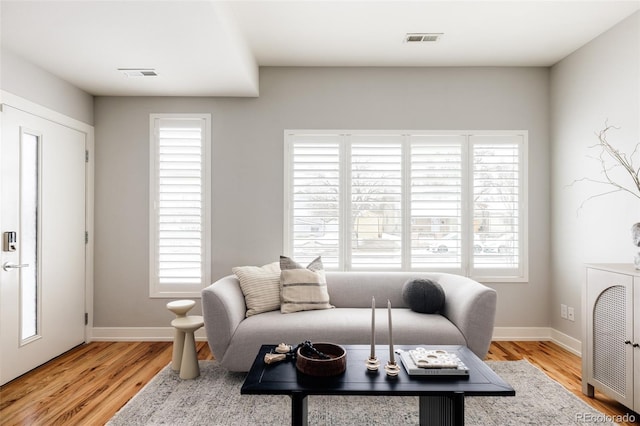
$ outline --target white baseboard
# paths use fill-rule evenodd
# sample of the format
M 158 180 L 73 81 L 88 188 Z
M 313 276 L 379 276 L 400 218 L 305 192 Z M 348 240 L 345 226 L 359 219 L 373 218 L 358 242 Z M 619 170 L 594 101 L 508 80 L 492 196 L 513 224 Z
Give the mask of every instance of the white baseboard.
M 492 340 L 497 341 L 551 341 L 572 353 L 581 357 L 581 341 L 574 338 L 549 327 L 495 327 Z
M 90 341 L 173 341 L 175 328 L 171 327 L 95 327 L 92 329 Z M 194 336 L 197 341 L 206 341 L 206 335 L 203 327 L 195 332 Z
M 578 356 L 581 356 L 581 342 L 578 340 L 549 327 L 495 327 L 492 339 L 496 341 L 552 341 L 565 349 Z M 173 341 L 174 329 L 171 327 L 95 327 L 91 330 L 90 341 Z M 199 341 L 206 341 L 206 335 L 203 327 L 195 332 L 195 338 Z
M 495 327 L 493 333 L 492 340 L 499 341 L 544 341 L 551 340 L 551 329 L 547 327 Z
M 572 353 L 578 356 L 581 356 L 582 346 L 582 342 L 572 337 L 558 331 L 552 328 L 552 341 Z

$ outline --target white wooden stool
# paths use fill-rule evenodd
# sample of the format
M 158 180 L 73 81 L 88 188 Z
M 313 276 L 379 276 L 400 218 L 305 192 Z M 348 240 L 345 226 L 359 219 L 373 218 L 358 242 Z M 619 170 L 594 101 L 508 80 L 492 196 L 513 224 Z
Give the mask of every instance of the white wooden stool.
M 184 341 L 185 333 L 177 328 L 174 333 L 174 337 L 171 368 L 175 371 L 180 371 L 182 357 L 184 350 Z M 176 318 L 185 318 L 188 311 L 195 306 L 195 301 L 191 300 L 178 300 L 167 303 L 166 307 L 176 315 Z
M 183 334 L 183 349 L 180 366 L 180 379 L 192 379 L 198 377 L 200 374 L 195 343 L 194 332 L 204 325 L 203 318 L 202 316 L 185 316 L 172 320 L 171 325 Z

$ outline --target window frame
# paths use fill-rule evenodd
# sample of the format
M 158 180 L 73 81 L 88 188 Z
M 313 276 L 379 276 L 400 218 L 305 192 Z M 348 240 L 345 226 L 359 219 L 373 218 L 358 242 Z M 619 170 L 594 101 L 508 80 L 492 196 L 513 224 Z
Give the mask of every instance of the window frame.
M 410 140 L 412 136 L 462 136 L 465 140 L 462 146 L 462 173 L 460 186 L 463 193 L 461 201 L 462 207 L 461 244 L 462 258 L 459 268 L 425 267 L 411 268 L 411 184 L 409 179 L 404 179 L 402 195 L 402 228 L 401 263 L 399 267 L 380 269 L 374 269 L 378 271 L 446 272 L 467 276 L 481 282 L 528 282 L 528 131 L 524 130 L 458 130 L 440 131 L 416 130 L 344 130 L 286 129 L 284 133 L 284 198 L 283 249 L 286 254 L 296 256 L 293 252 L 293 157 L 293 144 L 296 137 L 305 136 L 315 136 L 334 137 L 339 144 L 340 160 L 340 203 L 350 203 L 350 176 L 351 160 L 347 148 L 350 136 L 374 135 L 403 136 L 403 176 L 411 176 L 411 147 Z M 469 140 L 475 136 L 513 137 L 518 146 L 518 221 L 518 263 L 512 274 L 494 274 L 482 268 L 473 268 L 473 252 L 472 243 L 474 235 L 473 224 L 474 211 L 473 198 L 473 143 Z M 349 264 L 351 245 L 351 221 L 350 208 L 340 207 L 339 212 L 339 268 L 325 268 L 344 271 L 359 271 L 368 269 L 352 268 Z
M 212 141 L 211 131 L 212 127 L 212 118 L 210 113 L 154 113 L 149 115 L 150 128 L 149 198 L 149 298 L 200 298 L 202 289 L 209 285 L 211 278 L 211 185 Z M 157 207 L 157 189 L 160 182 L 156 165 L 159 143 L 159 125 L 162 120 L 202 120 L 203 124 L 201 160 L 202 158 L 201 191 L 202 202 L 201 225 L 201 236 L 202 242 L 201 251 L 201 282 L 197 284 L 160 284 L 158 277 L 157 267 L 158 262 L 156 246 L 159 237 Z

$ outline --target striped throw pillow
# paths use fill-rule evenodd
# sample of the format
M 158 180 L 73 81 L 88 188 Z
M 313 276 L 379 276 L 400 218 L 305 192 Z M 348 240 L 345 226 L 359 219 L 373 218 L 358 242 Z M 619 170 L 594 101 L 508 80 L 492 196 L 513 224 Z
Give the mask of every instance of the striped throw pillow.
M 306 268 L 287 257 L 281 255 L 280 260 L 281 277 L 280 275 L 281 293 L 281 313 L 290 313 L 307 310 L 328 309 L 334 307 L 330 303 L 321 257 L 317 258 L 309 264 Z
M 235 267 L 231 270 L 239 279 L 241 289 L 244 296 L 247 309 L 246 313 L 246 317 L 265 312 L 276 310 L 280 308 L 280 273 L 279 262 L 275 262 L 261 267 L 251 266 Z

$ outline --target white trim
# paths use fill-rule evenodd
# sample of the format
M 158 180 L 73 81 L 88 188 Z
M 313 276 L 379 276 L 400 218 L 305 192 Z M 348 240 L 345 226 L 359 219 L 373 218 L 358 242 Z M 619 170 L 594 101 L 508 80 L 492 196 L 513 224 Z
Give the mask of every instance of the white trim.
M 576 339 L 550 327 L 495 327 L 492 338 L 493 341 L 550 341 L 558 345 L 577 356 L 581 356 L 581 352 L 582 346 L 581 341 Z
M 86 226 L 86 231 L 88 234 L 88 242 L 86 246 L 85 256 L 86 260 L 85 276 L 86 284 L 85 295 L 86 299 L 85 304 L 87 316 L 87 323 L 85 327 L 85 340 L 87 343 L 91 342 L 91 335 L 90 331 L 93 326 L 94 298 L 94 242 L 95 238 L 94 221 L 94 205 L 95 165 L 95 144 L 93 128 L 91 128 L 91 132 L 87 134 L 86 148 L 89 154 L 86 166 L 86 193 L 85 197 L 86 207 Z
M 551 340 L 551 328 L 547 327 L 495 327 L 493 333 L 492 340 L 497 341 L 513 341 L 517 340 L 526 341 L 544 341 Z
M 284 137 L 285 141 L 284 148 L 284 195 L 283 200 L 284 204 L 283 208 L 284 216 L 284 230 L 289 229 L 292 224 L 292 207 L 290 201 L 290 197 L 286 195 L 292 192 L 292 181 L 293 171 L 291 166 L 292 162 L 291 160 L 292 150 L 291 136 L 285 130 Z M 292 249 L 292 233 L 288 233 L 283 236 L 283 253 L 286 255 L 291 255 Z
M 89 236 L 89 240 L 85 248 L 85 311 L 88 316 L 88 323 L 85 327 L 85 342 L 91 342 L 91 335 L 90 331 L 93 325 L 94 295 L 94 240 L 95 236 L 94 229 L 94 182 L 95 170 L 94 163 L 95 142 L 94 127 L 88 124 L 8 92 L 0 89 L 0 105 L 6 105 L 30 114 L 70 128 L 86 134 L 85 149 L 89 151 L 89 160 L 85 168 L 86 173 L 85 190 L 85 226 Z
M 103 341 L 107 342 L 112 341 L 173 341 L 175 329 L 172 327 L 96 327 L 92 329 L 92 341 Z M 195 337 L 197 341 L 206 341 L 206 335 L 203 327 L 194 333 Z
M 0 99 L 1 103 L 31 114 L 65 126 L 69 127 L 87 134 L 92 133 L 93 135 L 94 127 L 86 123 L 65 115 L 36 103 L 20 97 L 4 90 L 0 90 Z
M 558 345 L 576 355 L 581 357 L 581 343 L 580 341 L 549 327 L 495 327 L 492 340 L 495 341 L 550 341 Z M 91 329 L 91 336 L 93 341 L 173 341 L 174 329 L 171 327 L 96 327 Z M 207 341 L 204 327 L 195 332 L 196 341 Z
M 551 339 L 552 341 L 568 351 L 580 357 L 582 353 L 582 342 L 555 329 L 551 329 Z

